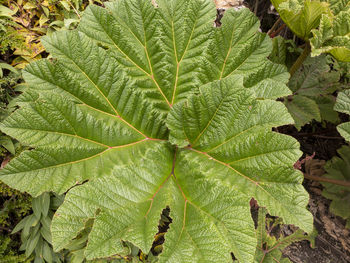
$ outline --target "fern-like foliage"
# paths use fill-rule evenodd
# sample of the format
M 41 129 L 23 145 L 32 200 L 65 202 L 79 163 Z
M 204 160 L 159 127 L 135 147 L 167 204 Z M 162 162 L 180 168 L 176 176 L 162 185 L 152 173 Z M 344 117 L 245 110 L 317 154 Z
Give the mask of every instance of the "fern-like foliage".
M 169 207 L 172 221 L 166 234 L 163 252 L 159 255 L 159 262 L 230 262 L 232 253 L 241 262 L 253 262 L 257 239 L 250 213 L 249 200 L 253 197 L 273 215 L 278 215 L 288 224 L 294 224 L 306 231 L 312 231 L 312 215 L 305 209 L 309 197 L 301 184 L 303 175 L 291 167 L 301 155 L 297 141 L 288 136 L 272 132 L 272 127 L 294 123 L 283 103 L 272 100 L 290 94 L 286 84 L 289 76 L 284 66 L 274 64 L 267 59 L 272 47 L 270 39 L 264 34 L 258 32 L 258 19 L 247 9 L 226 11 L 221 28 L 214 28 L 215 6 L 212 0 L 158 0 L 156 8 L 149 0 L 121 0 L 106 4 L 106 8 L 91 6 L 87 9 L 77 30 L 59 32 L 44 38 L 43 42 L 52 59 L 35 62 L 26 68 L 24 76 L 29 88 L 16 100 L 20 108 L 1 124 L 1 130 L 32 148 L 13 160 L 1 172 L 0 179 L 15 188 L 37 196 L 46 191 L 61 193 L 68 192 L 64 202 L 54 216 L 51 227 L 53 247 L 57 251 L 65 247 L 84 229 L 86 222 L 94 220 L 84 253 L 87 259 L 102 258 L 122 253 L 124 249 L 122 240 L 130 242 L 146 253 L 150 252 L 162 210 Z

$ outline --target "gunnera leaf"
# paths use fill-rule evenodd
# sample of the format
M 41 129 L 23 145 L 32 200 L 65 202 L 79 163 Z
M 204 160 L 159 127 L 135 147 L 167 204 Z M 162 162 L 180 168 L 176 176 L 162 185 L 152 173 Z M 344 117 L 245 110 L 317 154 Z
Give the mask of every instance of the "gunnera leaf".
M 321 115 L 320 110 L 316 102 L 312 99 L 305 96 L 297 95 L 292 96 L 294 97 L 285 100 L 285 104 L 293 118 L 295 122 L 295 126 L 299 131 L 303 125 L 310 123 L 313 119 L 319 122 L 321 121 Z
M 337 121 L 337 113 L 332 109 L 334 104 L 327 95 L 331 94 L 339 88 L 340 73 L 336 71 L 332 71 L 329 65 L 326 54 L 316 57 L 308 57 L 294 75 L 290 79 L 288 84 L 289 88 L 293 91 L 293 95 L 285 99 L 285 103 L 290 113 L 295 121 L 295 126 L 299 129 L 306 124 L 311 122 L 313 120 L 321 121 L 321 119 L 325 119 L 333 122 Z
M 56 251 L 66 247 L 84 228 L 88 221 L 93 223 L 84 254 L 88 260 L 122 254 L 124 250 L 123 242 L 130 242 L 146 253 L 150 252 L 162 210 L 168 207 L 172 221 L 165 236 L 164 250 L 159 257 L 159 262 L 230 262 L 232 253 L 241 262 L 253 262 L 257 240 L 250 214 L 249 200 L 253 197 L 273 215 L 281 216 L 286 224 L 294 224 L 306 231 L 312 231 L 312 217 L 306 208 L 308 196 L 301 184 L 304 176 L 292 167 L 301 155 L 297 141 L 291 137 L 272 132 L 272 127 L 294 123 L 284 105 L 274 99 L 289 95 L 290 91 L 285 84 L 289 76 L 284 66 L 272 63 L 267 59 L 272 47 L 270 38 L 259 32 L 259 20 L 247 9 L 226 11 L 220 28 L 213 27 L 216 11 L 212 0 L 158 0 L 156 9 L 149 0 L 121 0 L 106 4 L 106 8 L 91 6 L 86 10 L 77 30 L 58 32 L 42 39 L 52 59 L 44 59 L 29 65 L 23 74 L 28 87 L 17 100 L 19 108 L 1 124 L 1 130 L 32 148 L 13 160 L 1 171 L 0 179 L 11 186 L 35 196 L 48 191 L 67 193 L 64 202 L 57 211 L 52 222 L 52 242 Z
M 312 49 L 312 56 L 317 56 L 322 53 L 329 53 L 334 56 L 337 60 L 345 62 L 350 62 L 350 0 L 345 0 L 341 1 L 337 1 L 338 3 L 333 2 L 331 5 L 332 14 L 323 14 L 321 19 L 319 28 L 312 30 L 313 36 L 310 41 Z
M 334 105 L 334 110 L 338 111 L 339 112 L 345 113 L 350 115 L 350 90 L 344 90 L 338 94 L 335 106 Z M 346 122 L 337 126 L 337 129 L 340 134 L 346 139 L 344 140 L 350 141 L 350 122 Z
M 338 114 L 339 113 L 334 110 L 336 99 L 333 95 L 327 95 L 323 96 L 320 96 L 315 98 L 315 102 L 316 102 L 318 107 L 320 111 L 321 116 L 321 120 L 324 120 L 329 122 L 338 124 L 340 121 L 340 119 Z
M 271 53 L 269 57 L 269 59 L 275 63 L 280 64 L 286 64 L 287 52 L 287 45 L 286 41 L 283 37 L 279 36 L 272 38 L 273 44 L 273 48 Z
M 333 15 L 337 15 L 342 11 L 349 7 L 350 7 L 350 1 L 348 0 L 328 0 L 327 2 L 329 3 L 331 11 L 332 11 Z
M 321 183 L 326 188 L 322 191 L 322 195 L 327 198 L 332 200 L 330 207 L 330 211 L 334 214 L 340 216 L 346 220 L 346 227 L 350 229 L 350 192 L 348 187 L 344 186 L 337 185 L 329 183 Z M 350 181 L 350 146 L 344 146 L 338 150 L 339 157 L 334 157 L 326 163 L 325 167 L 324 167 L 327 173 L 324 176 L 328 178 L 344 181 Z
M 295 34 L 302 39 L 307 40 L 311 37 L 311 30 L 317 28 L 319 25 L 322 14 L 326 14 L 330 13 L 329 4 L 324 1 L 317 0 L 313 1 L 307 0 L 271 0 L 271 2 L 274 6 L 280 15 L 282 19 L 286 24 L 293 32 Z
M 304 61 L 302 65 L 295 74 L 291 77 L 289 81 L 288 86 L 295 94 L 301 95 L 309 97 L 317 97 L 331 94 L 339 88 L 340 72 L 331 70 L 330 65 L 329 67 L 330 62 L 325 54 L 317 57 L 309 57 Z

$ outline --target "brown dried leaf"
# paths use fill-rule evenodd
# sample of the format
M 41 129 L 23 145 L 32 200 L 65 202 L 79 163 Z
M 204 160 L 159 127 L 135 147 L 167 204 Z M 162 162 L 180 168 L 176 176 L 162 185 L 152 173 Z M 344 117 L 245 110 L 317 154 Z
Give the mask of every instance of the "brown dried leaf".
M 305 162 L 305 172 L 310 175 L 313 176 L 317 176 L 319 177 L 325 174 L 324 166 L 326 162 L 323 160 L 308 158 Z

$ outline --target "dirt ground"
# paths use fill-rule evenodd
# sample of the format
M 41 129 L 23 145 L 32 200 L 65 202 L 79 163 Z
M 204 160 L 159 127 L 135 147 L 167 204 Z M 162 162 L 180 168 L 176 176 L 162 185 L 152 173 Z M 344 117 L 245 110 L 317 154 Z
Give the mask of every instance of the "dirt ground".
M 314 248 L 310 248 L 310 243 L 306 241 L 295 243 L 285 249 L 284 253 L 292 262 L 299 263 L 343 263 L 350 262 L 350 230 L 345 228 L 345 221 L 341 218 L 334 215 L 329 211 L 330 201 L 321 195 L 323 186 L 318 182 L 305 179 L 304 186 L 310 195 L 309 208 L 314 217 L 314 225 L 318 232 Z M 315 154 L 314 158 L 325 161 L 329 160 L 338 153 L 335 152 L 346 142 L 340 136 L 336 129 L 335 125 L 329 124 L 325 127 L 320 124 L 314 123 L 311 125 L 307 125 L 299 132 L 293 127 L 284 127 L 280 128 L 280 132 L 294 136 L 300 142 L 301 148 L 305 156 Z
M 304 241 L 293 244 L 285 249 L 283 254 L 289 258 L 292 262 L 299 263 L 345 263 L 350 262 L 350 230 L 345 228 L 345 222 L 340 218 L 335 216 L 329 212 L 329 207 L 330 201 L 321 196 L 321 192 L 322 186 L 317 182 L 307 180 L 303 183 L 310 195 L 309 208 L 314 216 L 314 225 L 318 232 L 318 236 L 316 237 L 315 248 L 311 248 L 309 241 Z

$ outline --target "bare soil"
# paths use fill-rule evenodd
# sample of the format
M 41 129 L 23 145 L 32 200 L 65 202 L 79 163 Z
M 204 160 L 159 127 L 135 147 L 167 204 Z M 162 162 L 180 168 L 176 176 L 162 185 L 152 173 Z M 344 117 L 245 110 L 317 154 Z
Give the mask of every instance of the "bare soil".
M 318 236 L 316 238 L 315 247 L 311 249 L 309 241 L 304 241 L 293 244 L 285 249 L 283 254 L 295 263 L 345 263 L 350 262 L 350 233 L 349 229 L 346 229 L 344 220 L 330 213 L 329 208 L 330 201 L 321 196 L 322 186 L 317 182 L 305 180 L 304 185 L 310 194 L 309 209 L 314 217 L 314 225 L 318 232 Z
M 293 263 L 345 263 L 350 262 L 350 230 L 345 228 L 345 221 L 341 218 L 334 215 L 329 211 L 330 201 L 322 196 L 322 192 L 323 186 L 318 182 L 305 179 L 303 184 L 310 195 L 309 205 L 308 207 L 314 217 L 314 225 L 318 233 L 315 242 L 315 247 L 311 248 L 310 243 L 306 241 L 295 243 L 288 247 L 284 251 L 284 255 L 290 259 Z M 304 153 L 304 157 L 314 155 L 313 159 L 318 159 L 320 170 L 325 162 L 337 155 L 337 150 L 345 143 L 344 139 L 340 136 L 336 129 L 336 125 L 328 123 L 325 127 L 319 123 L 315 122 L 305 126 L 298 132 L 295 127 L 291 126 L 280 127 L 278 131 L 295 137 L 300 143 L 301 149 Z M 342 116 L 345 122 L 349 116 Z M 316 171 L 321 175 L 323 171 Z M 302 171 L 306 172 L 304 166 Z

